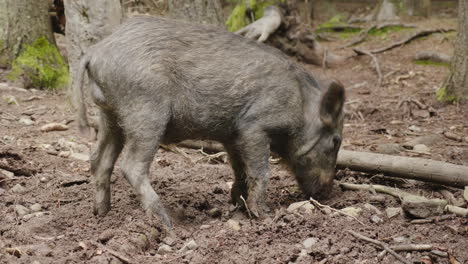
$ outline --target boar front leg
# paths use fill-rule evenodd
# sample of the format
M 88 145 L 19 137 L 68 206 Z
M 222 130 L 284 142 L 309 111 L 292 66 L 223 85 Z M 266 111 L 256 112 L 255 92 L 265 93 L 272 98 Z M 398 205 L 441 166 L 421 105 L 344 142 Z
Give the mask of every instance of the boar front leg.
M 265 132 L 260 129 L 255 128 L 245 130 L 241 133 L 235 143 L 235 147 L 240 158 L 239 164 L 241 160 L 244 169 L 244 173 L 237 173 L 232 192 L 233 200 L 238 202 L 242 200 L 239 196 L 244 193 L 245 183 L 247 186 L 247 197 L 245 197 L 248 209 L 254 216 L 259 217 L 262 215 L 267 208 L 264 202 L 269 175 L 269 153 L 270 155 L 269 139 Z M 239 177 L 239 175 L 245 175 L 245 177 Z M 243 201 L 242 202 L 241 206 L 244 206 Z

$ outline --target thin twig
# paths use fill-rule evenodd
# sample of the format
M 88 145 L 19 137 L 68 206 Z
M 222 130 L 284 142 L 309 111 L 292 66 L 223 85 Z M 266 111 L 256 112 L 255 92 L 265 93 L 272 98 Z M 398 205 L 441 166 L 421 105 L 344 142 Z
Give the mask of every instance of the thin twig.
M 249 216 L 249 219 L 252 219 L 252 216 L 249 208 L 247 204 L 245 199 L 244 199 L 242 195 L 241 194 L 240 198 L 243 202 Z
M 401 256 L 389 247 L 386 243 L 376 240 L 370 238 L 351 230 L 346 231 L 348 232 L 357 238 L 374 244 L 379 246 L 386 250 L 386 251 L 394 256 L 401 262 L 407 264 L 412 264 L 412 263 Z
M 321 210 L 322 208 L 326 208 L 337 213 L 347 216 L 352 218 L 358 222 L 362 225 L 366 225 L 364 223 L 355 217 L 351 215 L 336 209 L 331 207 L 327 205 L 322 204 L 314 199 L 312 198 L 310 198 L 310 202 L 315 206 L 319 208 Z
M 378 84 L 379 88 L 381 86 L 383 81 L 383 77 L 381 69 L 377 57 L 370 52 L 365 50 L 357 49 L 353 49 L 354 53 L 355 51 L 357 55 L 367 55 L 371 57 L 375 65 L 378 76 Z

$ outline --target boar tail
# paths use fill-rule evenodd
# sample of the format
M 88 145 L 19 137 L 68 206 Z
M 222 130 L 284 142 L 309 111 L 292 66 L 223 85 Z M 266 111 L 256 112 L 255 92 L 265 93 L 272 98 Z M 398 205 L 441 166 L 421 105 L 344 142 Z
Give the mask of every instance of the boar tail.
M 80 61 L 79 65 L 75 79 L 72 83 L 72 94 L 73 102 L 78 114 L 78 122 L 79 132 L 82 134 L 87 134 L 90 126 L 88 121 L 86 105 L 84 99 L 83 90 L 84 76 L 87 70 L 88 64 L 90 60 L 90 56 L 84 55 Z

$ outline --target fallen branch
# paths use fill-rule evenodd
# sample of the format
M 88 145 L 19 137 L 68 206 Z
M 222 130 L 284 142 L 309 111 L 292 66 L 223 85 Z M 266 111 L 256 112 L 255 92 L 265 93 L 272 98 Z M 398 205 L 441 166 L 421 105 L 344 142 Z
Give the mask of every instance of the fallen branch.
M 391 254 L 401 262 L 407 264 L 412 264 L 412 263 L 401 256 L 389 247 L 386 243 L 376 240 L 370 238 L 360 234 L 354 231 L 350 230 L 346 231 L 348 232 L 357 238 L 364 241 L 372 243 L 381 247 Z
M 399 189 L 381 185 L 354 184 L 348 183 L 340 183 L 341 187 L 348 190 L 366 190 L 370 192 L 377 192 L 391 195 L 398 198 L 403 201 L 403 208 L 407 210 L 404 211 L 410 212 L 419 208 L 414 207 L 416 204 L 420 208 L 426 209 L 429 217 L 430 213 L 439 214 L 443 211 L 455 214 L 464 217 L 468 216 L 468 209 L 452 205 L 448 205 L 447 201 L 443 199 L 428 199 L 422 196 L 416 195 L 403 191 L 399 190 Z M 405 204 L 408 204 L 408 209 L 405 208 Z
M 427 60 L 435 62 L 444 63 L 450 63 L 451 59 L 451 56 L 441 53 L 433 51 L 421 51 L 417 53 L 414 58 L 416 60 Z
M 388 176 L 391 176 L 424 181 L 442 184 L 462 188 L 468 185 L 468 167 L 427 159 L 395 156 L 375 153 L 361 152 L 345 150 L 341 149 L 338 154 L 337 164 L 337 168 L 341 169 L 348 168 L 352 170 L 370 173 L 382 173 Z
M 247 38 L 252 39 L 258 38 L 257 41 L 260 42 L 265 42 L 271 34 L 275 32 L 281 24 L 283 19 L 282 20 L 282 15 L 280 10 L 278 7 L 270 5 L 265 8 L 263 17 L 257 20 L 243 28 L 234 33 L 238 34 L 243 35 Z
M 341 149 L 338 154 L 337 164 L 337 168 L 342 169 L 348 168 L 352 170 L 370 173 L 383 173 L 389 176 L 404 178 L 437 183 L 462 188 L 468 185 L 468 167 L 427 159 L 395 156 L 365 152 L 350 151 Z M 220 152 L 225 151 L 221 144 L 213 141 L 205 141 L 187 140 L 179 143 L 179 146 L 197 149 L 203 148 L 203 149 L 215 152 Z
M 382 72 L 380 67 L 379 62 L 376 56 L 369 52 L 364 50 L 357 49 L 353 49 L 353 50 L 358 56 L 361 55 L 367 55 L 371 57 L 375 65 L 377 74 L 378 74 L 378 84 L 379 88 L 382 84 L 383 80 Z
M 395 251 L 429 251 L 433 249 L 433 246 L 429 244 L 407 244 L 405 245 L 401 245 L 391 246 L 389 247 Z
M 408 43 L 413 40 L 422 37 L 427 36 L 434 33 L 445 33 L 455 31 L 454 29 L 428 29 L 424 30 L 421 30 L 414 33 L 402 40 L 395 42 L 394 43 L 382 48 L 369 51 L 372 53 L 380 53 L 400 46 L 404 44 Z

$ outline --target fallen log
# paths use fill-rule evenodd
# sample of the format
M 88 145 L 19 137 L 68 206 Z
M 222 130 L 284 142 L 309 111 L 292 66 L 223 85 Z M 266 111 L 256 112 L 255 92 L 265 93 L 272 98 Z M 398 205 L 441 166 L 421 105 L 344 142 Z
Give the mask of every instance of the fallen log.
M 462 188 L 468 185 L 468 167 L 434 160 L 418 158 L 387 155 L 374 153 L 352 151 L 340 149 L 338 156 L 337 168 L 341 169 L 348 168 L 352 170 L 370 173 L 383 173 L 384 175 L 436 183 Z
M 349 169 L 369 173 L 383 173 L 384 175 L 436 183 L 462 188 L 468 185 L 468 167 L 466 166 L 452 164 L 444 162 L 427 159 L 387 155 L 374 153 L 353 151 L 345 150 L 341 149 L 338 154 L 337 164 L 337 168 L 342 169 L 348 168 Z M 220 152 L 225 151 L 223 147 L 220 143 L 209 141 L 186 140 L 178 144 L 179 146 L 198 149 L 203 148 L 208 151 L 215 152 Z

